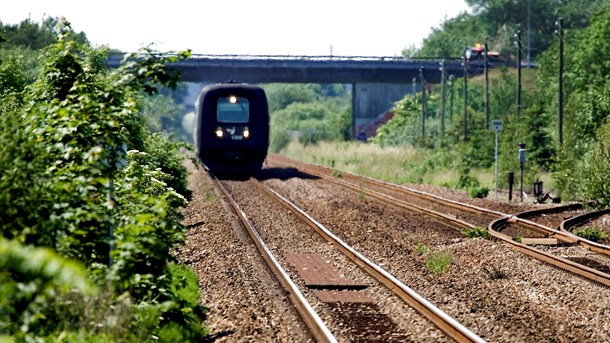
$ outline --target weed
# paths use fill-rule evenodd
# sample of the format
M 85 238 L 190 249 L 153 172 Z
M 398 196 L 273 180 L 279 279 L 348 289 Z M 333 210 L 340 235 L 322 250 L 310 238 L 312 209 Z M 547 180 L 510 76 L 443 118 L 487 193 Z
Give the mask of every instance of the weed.
M 216 198 L 216 196 L 213 189 L 208 189 L 204 191 L 203 198 L 204 202 L 208 203 L 213 202 Z
M 593 242 L 601 243 L 602 242 L 608 237 L 608 233 L 601 231 L 595 227 L 585 227 L 574 230 L 573 232 L 575 235 Z
M 471 198 L 485 198 L 487 197 L 489 193 L 489 189 L 487 187 L 483 186 L 473 186 L 468 189 L 468 192 Z
M 423 243 L 418 243 L 416 247 L 416 253 L 420 255 L 422 255 L 426 253 L 428 249 L 427 248 Z
M 429 254 L 426 260 L 426 268 L 436 274 L 442 274 L 448 271 L 452 263 L 452 256 L 445 252 L 438 252 Z
M 522 242 L 523 237 L 518 235 L 516 236 L 515 236 L 511 239 L 514 241 L 519 243 L 523 243 Z
M 486 229 L 476 226 L 474 228 L 470 229 L 465 229 L 461 231 L 462 235 L 463 235 L 469 238 L 481 238 L 488 239 L 490 236 L 489 232 Z
M 508 273 L 499 269 L 494 268 L 490 269 L 484 268 L 486 269 L 484 269 L 492 280 L 503 279 L 508 277 Z
M 342 175 L 341 171 L 334 169 L 332 169 L 330 174 L 332 177 L 341 178 L 342 176 Z
M 359 185 L 359 199 L 362 201 L 366 200 L 365 199 L 364 183 L 361 181 Z

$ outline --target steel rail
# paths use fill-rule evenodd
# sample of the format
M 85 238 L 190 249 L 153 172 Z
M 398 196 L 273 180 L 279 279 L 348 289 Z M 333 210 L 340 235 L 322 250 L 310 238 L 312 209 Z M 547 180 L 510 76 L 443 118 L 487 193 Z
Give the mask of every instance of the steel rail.
M 489 224 L 488 231 L 493 238 L 507 243 L 516 250 L 529 256 L 567 271 L 605 285 L 610 287 L 610 275 L 561 257 L 550 254 L 524 244 L 515 241 L 510 237 L 498 231 L 500 228 L 506 225 L 510 222 L 518 222 L 522 225 L 539 230 L 543 230 L 552 233 L 552 237 L 567 243 L 573 243 L 577 240 L 569 236 L 558 230 L 552 229 L 534 222 L 511 215 L 506 215 L 495 220 Z M 352 190 L 363 192 L 373 197 L 387 202 L 392 205 L 404 208 L 411 209 L 428 214 L 437 218 L 448 221 L 462 228 L 473 229 L 476 227 L 472 224 L 430 209 L 407 203 L 395 198 L 374 191 L 357 189 L 357 187 L 349 183 L 340 181 L 333 178 L 326 178 L 327 180 L 344 186 Z
M 311 331 L 314 337 L 318 342 L 333 343 L 337 342 L 335 337 L 308 302 L 299 290 L 297 286 L 290 278 L 288 274 L 282 267 L 261 238 L 259 232 L 248 219 L 246 215 L 235 201 L 228 191 L 214 175 L 210 174 L 217 188 L 221 190 L 225 198 L 229 203 L 240 221 L 243 227 L 258 250 L 265 262 L 288 293 L 293 304 Z
M 515 241 L 510 237 L 501 233 L 497 229 L 502 226 L 508 224 L 508 221 L 515 217 L 506 217 L 495 220 L 489 224 L 488 231 L 491 236 L 508 244 L 514 249 L 543 262 L 550 264 L 559 268 L 607 286 L 610 286 L 610 275 L 607 274 L 594 269 L 558 256 L 545 252 Z
M 510 221 L 518 223 L 523 226 L 536 231 L 549 235 L 549 238 L 553 238 L 565 243 L 574 243 L 577 241 L 573 235 L 568 235 L 562 232 L 523 218 L 518 215 L 512 215 L 489 209 L 444 198 L 440 196 L 374 179 L 366 176 L 362 176 L 348 172 L 340 171 L 343 173 L 350 175 L 351 177 L 364 179 L 379 186 L 405 192 L 409 194 L 428 201 L 462 210 L 466 210 L 472 213 L 493 215 L 500 218 L 511 217 Z M 324 173 L 313 171 L 312 167 L 332 171 L 333 169 L 318 165 L 309 165 L 296 161 L 292 162 L 296 164 L 302 165 L 305 172 L 332 182 L 354 189 L 349 182 L 341 180 Z M 402 207 L 406 207 L 421 212 L 427 213 L 437 217 L 437 212 L 433 211 L 420 206 L 405 203 Z M 401 200 L 383 194 L 378 192 L 373 193 L 366 193 L 371 196 L 386 201 L 396 202 Z M 442 218 L 453 222 L 464 228 L 474 228 L 471 224 L 441 214 Z
M 510 237 L 500 232 L 502 228 L 511 222 L 516 223 L 535 230 L 542 231 L 549 234 L 551 238 L 555 238 L 559 241 L 570 244 L 577 243 L 594 251 L 606 254 L 610 254 L 610 247 L 604 246 L 587 241 L 568 232 L 564 232 L 558 229 L 553 229 L 548 227 L 514 215 L 505 214 L 497 212 L 503 216 L 496 219 L 489 224 L 487 229 L 491 237 L 504 242 L 514 249 L 531 257 L 559 268 L 607 286 L 610 286 L 610 275 L 564 258 L 550 254 L 524 244 L 515 241 Z M 320 177 L 328 181 L 345 187 L 356 192 L 362 192 L 372 197 L 392 205 L 402 208 L 413 210 L 421 213 L 425 213 L 432 216 L 454 224 L 460 228 L 475 229 L 474 225 L 451 216 L 429 209 L 402 201 L 392 197 L 375 191 L 363 189 L 353 184 L 328 175 L 312 172 L 316 176 Z M 311 168 L 303 168 L 309 173 Z M 444 198 L 434 196 L 438 199 Z M 377 182 L 373 178 L 372 182 Z
M 395 277 L 374 263 L 351 247 L 316 220 L 285 197 L 280 194 L 259 181 L 257 184 L 268 194 L 282 201 L 282 203 L 324 238 L 335 245 L 342 253 L 381 283 L 401 298 L 405 302 L 424 316 L 441 330 L 454 339 L 459 342 L 485 342 L 482 338 L 478 336 L 460 323 L 407 286 Z
M 444 214 L 437 211 L 413 204 L 411 204 L 388 195 L 369 189 L 365 189 L 348 182 L 334 178 L 324 176 L 325 180 L 334 183 L 358 193 L 362 193 L 386 203 L 400 208 L 410 210 L 421 213 L 424 213 L 444 221 L 448 221 L 462 228 L 474 229 L 475 226 L 467 222 L 454 217 L 454 216 Z
M 558 229 L 565 234 L 575 239 L 582 245 L 593 251 L 602 253 L 610 256 L 610 246 L 591 241 L 578 236 L 572 233 L 572 228 L 576 226 L 607 214 L 610 213 L 610 209 L 605 209 L 597 211 L 590 212 L 577 216 L 575 216 L 566 220 L 562 221 Z
M 454 200 L 444 198 L 440 196 L 422 191 L 413 189 L 403 186 L 394 184 L 366 176 L 360 175 L 346 171 L 341 171 L 315 164 L 308 164 L 290 159 L 290 163 L 301 165 L 306 172 L 315 176 L 329 180 L 334 180 L 335 178 L 326 173 L 316 172 L 311 169 L 313 167 L 326 170 L 330 172 L 337 171 L 357 179 L 363 179 L 382 188 L 391 189 L 409 194 L 428 201 L 434 202 L 458 209 L 480 214 L 482 213 L 500 217 L 509 216 L 508 214 L 493 210 L 469 204 L 462 203 Z M 289 158 L 281 156 L 284 160 Z

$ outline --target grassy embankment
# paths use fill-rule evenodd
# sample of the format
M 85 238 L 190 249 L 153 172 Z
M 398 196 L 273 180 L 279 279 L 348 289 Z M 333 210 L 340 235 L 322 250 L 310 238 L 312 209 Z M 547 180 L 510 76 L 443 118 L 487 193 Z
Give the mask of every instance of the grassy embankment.
M 394 183 L 421 183 L 442 186 L 451 186 L 457 182 L 458 174 L 455 168 L 438 169 L 433 166 L 433 158 L 411 147 L 381 147 L 377 145 L 364 143 L 356 141 L 348 142 L 321 142 L 315 145 L 304 146 L 296 141 L 292 141 L 282 152 L 283 155 L 300 161 L 317 164 L 337 169 L 371 177 Z M 470 172 L 477 177 L 482 185 L 493 186 L 493 172 L 478 170 Z
M 319 144 L 304 146 L 296 141 L 292 141 L 286 148 L 282 150 L 282 154 L 297 160 L 326 166 L 395 183 L 421 183 L 455 188 L 459 179 L 458 168 L 452 161 L 460 160 L 458 154 L 445 151 L 427 151 L 405 146 L 386 147 L 354 141 L 350 142 L 320 142 Z M 494 188 L 494 168 L 488 169 L 470 169 L 470 175 L 476 178 L 482 186 L 487 187 L 492 195 Z M 535 69 L 522 69 L 522 76 L 523 92 L 535 93 Z M 544 174 L 539 177 L 544 183 L 545 190 L 552 186 L 553 180 L 549 174 Z M 499 70 L 491 70 L 489 79 L 500 78 Z M 472 78 L 472 84 L 485 82 L 483 75 Z M 516 69 L 508 71 L 516 77 Z M 520 187 L 517 179 L 515 187 Z M 530 186 L 523 185 L 525 190 Z M 438 167 L 445 164 L 448 167 Z

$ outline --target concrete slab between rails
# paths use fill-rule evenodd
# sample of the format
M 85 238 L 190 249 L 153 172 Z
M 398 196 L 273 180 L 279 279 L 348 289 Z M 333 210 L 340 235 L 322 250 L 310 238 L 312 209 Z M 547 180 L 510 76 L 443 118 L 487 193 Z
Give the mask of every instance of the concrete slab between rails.
M 368 294 L 363 291 L 359 291 L 345 290 L 341 291 L 337 290 L 314 290 L 314 292 L 320 301 L 328 303 L 335 302 L 358 303 L 372 303 L 372 301 L 368 295 Z
M 317 254 L 299 253 L 289 253 L 286 257 L 289 262 L 295 267 L 304 281 L 306 286 L 310 288 L 327 289 L 361 289 L 369 286 L 365 284 L 358 284 L 340 275 L 333 267 L 329 261 L 324 259 L 321 255 Z
M 521 243 L 528 245 L 557 245 L 559 241 L 555 238 L 521 238 Z

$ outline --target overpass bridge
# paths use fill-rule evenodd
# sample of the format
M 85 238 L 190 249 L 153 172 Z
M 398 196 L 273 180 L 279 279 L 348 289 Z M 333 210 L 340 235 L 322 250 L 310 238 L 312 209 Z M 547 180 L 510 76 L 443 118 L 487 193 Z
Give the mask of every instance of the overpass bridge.
M 240 82 L 257 84 L 264 83 L 339 83 L 352 85 L 352 105 L 353 129 L 374 119 L 391 108 L 394 102 L 403 98 L 405 94 L 412 92 L 413 82 L 421 88 L 421 76 L 429 83 L 441 83 L 441 59 L 407 59 L 400 57 L 332 56 L 246 55 L 206 55 L 194 54 L 189 58 L 167 65 L 180 71 L 181 81 L 204 84 L 233 80 Z M 463 77 L 464 68 L 460 59 L 449 59 L 444 61 L 446 76 Z M 107 63 L 109 67 L 118 67 L 124 54 L 111 54 Z M 469 68 L 469 73 L 474 74 L 480 71 L 480 67 Z

